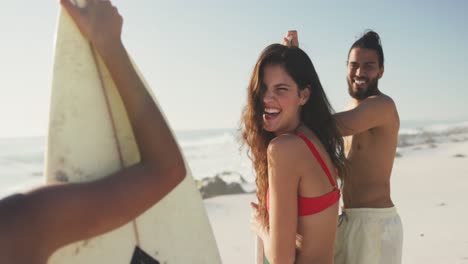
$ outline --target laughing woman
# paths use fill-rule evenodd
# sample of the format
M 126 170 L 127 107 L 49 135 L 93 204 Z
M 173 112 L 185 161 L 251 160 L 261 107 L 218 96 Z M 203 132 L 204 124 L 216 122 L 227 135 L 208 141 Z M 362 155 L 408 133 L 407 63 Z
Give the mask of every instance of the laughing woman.
M 256 172 L 257 197 L 260 204 L 252 203 L 253 216 L 251 222 L 251 227 L 261 240 L 264 248 L 264 257 L 261 262 L 274 264 L 281 263 L 333 263 L 333 251 L 336 229 L 340 191 L 336 181 L 345 173 L 345 161 L 343 142 L 332 116 L 332 110 L 313 65 L 306 53 L 297 47 L 277 44 L 273 44 L 263 50 L 254 68 L 248 88 L 248 102 L 243 112 L 242 129 L 244 143 L 249 147 L 249 154 Z

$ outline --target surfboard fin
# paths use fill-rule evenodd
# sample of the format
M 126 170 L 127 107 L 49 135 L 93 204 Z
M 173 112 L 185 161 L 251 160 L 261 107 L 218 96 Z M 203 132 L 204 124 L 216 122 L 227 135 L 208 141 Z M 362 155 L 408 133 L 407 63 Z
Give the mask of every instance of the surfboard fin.
M 155 259 L 147 253 L 143 251 L 140 247 L 136 246 L 134 251 L 133 254 L 130 264 L 160 264 L 160 262 Z

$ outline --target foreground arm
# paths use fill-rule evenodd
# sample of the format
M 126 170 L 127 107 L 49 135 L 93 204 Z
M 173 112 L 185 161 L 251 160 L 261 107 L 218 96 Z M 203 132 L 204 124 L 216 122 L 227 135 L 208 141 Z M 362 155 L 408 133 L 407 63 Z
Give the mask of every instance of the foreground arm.
M 97 0 L 90 0 L 88 7 L 81 10 L 75 7 L 67 0 L 60 1 L 76 22 L 84 36 L 89 39 L 100 54 L 109 70 L 125 105 L 141 156 L 141 162 L 131 167 L 122 170 L 109 177 L 90 183 L 47 186 L 22 195 L 16 195 L 0 201 L 0 234 L 0 256 L 4 245 L 11 243 L 9 248 L 13 248 L 19 252 L 35 250 L 38 257 L 46 257 L 59 247 L 71 242 L 84 239 L 101 234 L 116 228 L 130 221 L 156 203 L 182 181 L 186 173 L 183 159 L 173 136 L 160 111 L 146 90 L 141 80 L 133 68 L 120 38 L 122 23 L 122 19 L 115 8 L 110 3 Z

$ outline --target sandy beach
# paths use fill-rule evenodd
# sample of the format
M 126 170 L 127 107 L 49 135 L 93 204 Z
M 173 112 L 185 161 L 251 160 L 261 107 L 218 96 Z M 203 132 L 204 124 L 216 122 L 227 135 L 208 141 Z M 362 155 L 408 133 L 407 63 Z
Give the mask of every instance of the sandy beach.
M 467 209 L 468 177 L 468 141 L 454 142 L 448 139 L 448 142 L 435 145 L 420 145 L 416 147 L 408 147 L 400 150 L 401 157 L 396 158 L 392 174 L 392 197 L 402 219 L 404 230 L 403 263 L 408 264 L 418 263 L 433 264 L 444 264 L 448 263 L 461 264 L 468 263 L 468 213 Z M 254 263 L 254 236 L 249 227 L 249 221 L 250 213 L 249 202 L 256 199 L 254 194 L 242 194 L 216 197 L 204 200 L 224 264 L 239 263 Z
M 418 263 L 439 264 L 468 264 L 468 214 L 467 210 L 468 176 L 468 122 L 400 131 L 399 148 L 392 175 L 392 198 L 402 218 L 404 230 L 403 263 L 408 264 Z M 251 164 L 247 158 L 239 155 L 236 137 L 228 131 L 209 131 L 209 133 L 180 135 L 179 140 L 190 165 L 198 180 L 204 177 L 213 178 L 220 175 L 224 182 L 215 181 L 215 184 L 209 186 L 210 195 L 226 194 L 229 189 L 229 183 L 248 191 L 253 189 L 253 178 Z M 254 236 L 249 227 L 250 209 L 249 203 L 256 200 L 255 194 L 244 194 L 215 196 L 204 201 L 224 264 L 254 263 Z M 43 147 L 44 137 L 32 138 L 0 139 L 0 162 L 2 166 L 0 173 L 0 197 L 41 185 L 43 181 Z

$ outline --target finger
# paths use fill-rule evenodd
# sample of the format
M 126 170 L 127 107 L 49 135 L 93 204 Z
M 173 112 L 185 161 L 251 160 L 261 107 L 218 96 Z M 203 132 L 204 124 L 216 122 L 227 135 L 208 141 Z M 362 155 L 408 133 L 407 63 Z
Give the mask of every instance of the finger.
M 67 0 L 76 7 L 82 9 L 86 8 L 88 6 L 88 2 L 90 1 L 87 0 Z
M 94 1 L 94 5 L 98 7 L 113 13 L 118 13 L 118 10 L 116 6 L 112 4 L 113 3 L 109 0 L 92 0 Z
M 293 46 L 297 46 L 298 48 L 299 44 L 298 39 L 298 34 L 296 30 L 290 30 L 289 32 L 288 30 L 288 35 L 291 36 L 291 45 Z
M 88 3 L 91 4 L 96 5 L 94 4 L 98 4 L 102 1 L 98 0 L 88 0 Z
M 251 221 L 258 221 L 259 216 L 260 218 L 260 213 L 258 207 L 254 207 L 257 205 L 252 205 L 251 203 L 251 212 L 250 217 Z
M 108 7 L 109 6 L 114 8 L 112 9 L 116 9 L 116 8 L 113 3 L 109 0 L 93 0 L 95 5 Z
M 289 36 L 293 36 L 297 34 L 297 30 L 288 30 L 287 35 Z
M 252 220 L 250 222 L 250 227 L 252 230 L 256 230 L 257 229 L 257 225 L 256 221 Z
M 79 17 L 82 13 L 82 9 L 76 6 L 68 0 L 60 0 L 60 2 L 61 4 L 70 15 L 71 16 L 74 18 L 75 18 Z
M 259 205 L 253 202 L 251 202 L 250 205 L 252 208 L 256 209 L 260 208 L 257 206 Z
M 111 1 L 109 0 L 94 0 L 96 5 L 100 5 L 113 6 Z
M 298 44 L 297 39 L 292 39 L 291 41 L 291 45 L 294 46 L 298 46 Z

